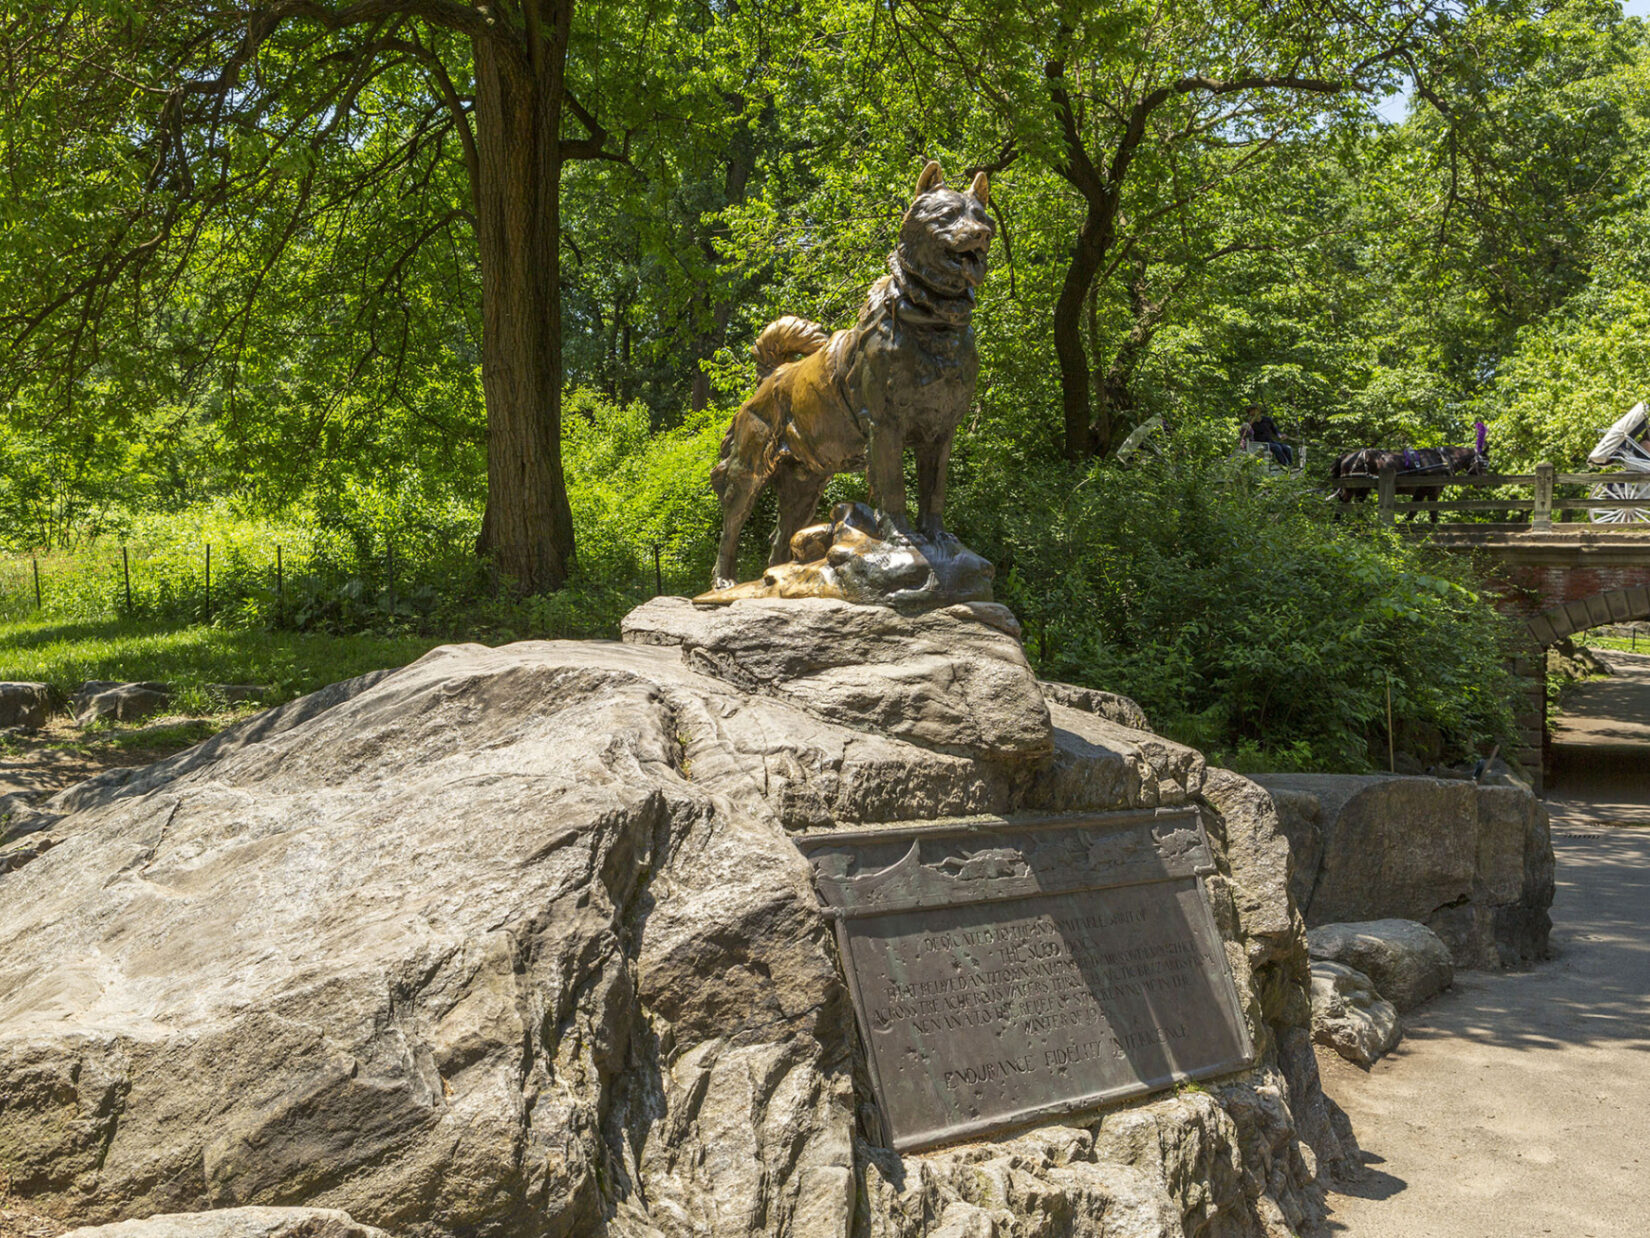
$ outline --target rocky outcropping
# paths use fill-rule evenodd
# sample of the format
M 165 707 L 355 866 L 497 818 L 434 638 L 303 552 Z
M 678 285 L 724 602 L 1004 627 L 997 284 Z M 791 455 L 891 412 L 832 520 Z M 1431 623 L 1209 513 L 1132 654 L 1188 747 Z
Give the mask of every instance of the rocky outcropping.
M 1448 946 L 1456 967 L 1494 968 L 1547 957 L 1553 891 L 1553 856 L 1546 808 L 1525 788 L 1511 785 L 1487 786 L 1465 781 L 1382 775 L 1261 775 L 1256 780 L 1272 794 L 1293 854 L 1292 892 L 1309 926 L 1392 918 L 1418 921 L 1433 930 Z
M 1396 1045 L 1403 1033 L 1395 1005 L 1382 998 L 1369 977 L 1345 964 L 1314 960 L 1311 966 L 1312 985 L 1313 1035 L 1316 1041 L 1333 1049 L 1345 1059 L 1367 1068 Z
M 1382 998 L 1392 1003 L 1399 1012 L 1406 1012 L 1452 985 L 1454 970 L 1449 949 L 1435 933 L 1414 921 L 1390 919 L 1384 920 L 1322 926 L 1308 932 L 1308 950 L 1313 961 L 1339 962 L 1367 976 Z
M 1315 1172 L 1345 1153 L 1329 1124 L 1310 1053 L 1305 938 L 1286 891 L 1287 848 L 1267 795 L 1183 747 L 1064 704 L 1049 705 L 1046 754 L 972 755 L 877 730 L 868 687 L 844 674 L 835 702 L 821 683 L 752 692 L 730 667 L 803 665 L 819 632 L 808 618 L 757 643 L 457 645 L 266 712 L 164 763 L 102 776 L 37 807 L 27 827 L 43 846 L 0 879 L 0 1169 L 30 1206 L 79 1223 L 266 1204 L 341 1209 L 360 1222 L 405 1235 L 823 1236 L 1016 1233 L 1282 1238 L 1322 1215 Z M 1208 887 L 1260 1058 L 1256 1068 L 1188 1092 L 931 1153 L 897 1156 L 869 1142 L 859 1114 L 871 1101 L 832 936 L 788 829 L 966 814 L 1151 808 L 1202 800 L 1219 870 Z M 1002 630 L 985 621 L 952 656 L 984 660 Z M 871 661 L 897 690 L 901 659 Z M 920 668 L 938 657 L 936 640 L 910 652 Z
M 1041 685 L 1046 699 L 1051 702 L 1090 712 L 1126 727 L 1141 731 L 1152 730 L 1144 710 L 1130 698 L 1101 690 L 1057 682 L 1043 681 Z
M 72 706 L 77 726 L 86 727 L 103 720 L 126 722 L 137 721 L 160 712 L 170 704 L 172 697 L 170 689 L 165 684 L 145 682 L 86 681 L 74 696 Z
M 0 728 L 17 726 L 35 728 L 44 726 L 51 712 L 50 690 L 48 684 L 28 681 L 0 682 Z
M 64 1238 L 390 1238 L 380 1229 L 355 1223 L 347 1213 L 333 1209 L 265 1207 L 244 1207 L 195 1213 L 159 1215 L 102 1226 L 83 1227 L 69 1232 Z
M 826 721 L 888 735 L 936 750 L 1000 761 L 1046 757 L 1054 747 L 1044 698 L 1019 642 L 1020 627 L 1008 608 L 988 602 L 962 605 L 908 617 L 889 608 L 816 598 L 738 601 L 725 608 L 700 608 L 681 598 L 659 597 L 634 610 L 622 623 L 626 643 L 679 647 L 685 664 L 743 688 L 791 702 Z

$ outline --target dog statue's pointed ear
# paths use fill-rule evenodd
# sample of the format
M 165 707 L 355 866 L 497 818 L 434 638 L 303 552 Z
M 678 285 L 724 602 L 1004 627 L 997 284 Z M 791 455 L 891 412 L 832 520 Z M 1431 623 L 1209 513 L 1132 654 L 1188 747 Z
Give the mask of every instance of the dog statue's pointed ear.
M 982 206 L 988 206 L 990 197 L 989 183 L 986 173 L 981 170 L 973 179 L 969 192 Z
M 940 164 L 936 161 L 930 161 L 919 176 L 915 190 L 915 196 L 919 196 L 943 184 L 944 174 Z

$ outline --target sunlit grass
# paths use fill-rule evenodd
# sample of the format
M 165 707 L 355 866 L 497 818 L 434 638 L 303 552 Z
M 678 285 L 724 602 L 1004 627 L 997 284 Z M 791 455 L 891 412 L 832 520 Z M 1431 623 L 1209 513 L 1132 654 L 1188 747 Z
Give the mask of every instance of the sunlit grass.
M 260 684 L 270 689 L 264 704 L 277 703 L 369 671 L 406 664 L 446 641 L 436 636 L 309 633 L 176 625 L 147 620 L 65 620 L 48 618 L 0 623 L 0 680 L 41 681 L 50 685 L 63 704 L 85 680 L 159 681 L 173 688 L 177 712 L 207 713 L 226 709 L 206 693 L 207 684 Z
M 1595 631 L 1586 632 L 1575 637 L 1577 643 L 1590 647 L 1627 652 L 1650 654 L 1650 630 L 1626 636 L 1608 635 Z

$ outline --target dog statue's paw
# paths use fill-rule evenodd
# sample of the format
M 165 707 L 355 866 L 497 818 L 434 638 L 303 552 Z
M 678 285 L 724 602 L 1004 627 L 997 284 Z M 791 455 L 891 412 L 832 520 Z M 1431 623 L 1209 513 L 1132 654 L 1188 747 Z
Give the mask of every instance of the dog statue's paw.
M 879 517 L 880 530 L 885 538 L 891 534 L 908 541 L 915 536 L 915 530 L 911 522 L 903 512 L 896 513 L 880 512 Z

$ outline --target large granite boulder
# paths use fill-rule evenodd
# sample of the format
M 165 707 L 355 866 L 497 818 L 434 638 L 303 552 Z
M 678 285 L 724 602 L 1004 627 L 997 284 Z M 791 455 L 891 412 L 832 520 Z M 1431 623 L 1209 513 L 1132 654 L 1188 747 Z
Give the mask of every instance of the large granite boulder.
M 1019 641 L 1020 627 L 1008 608 L 984 601 L 908 616 L 886 607 L 815 598 L 742 600 L 723 607 L 697 607 L 684 598 L 660 597 L 636 609 L 622 623 L 626 643 L 677 646 L 688 665 L 751 691 L 776 695 L 830 722 L 872 730 L 940 751 L 1000 760 L 1047 757 L 1054 747 L 1047 708 Z
M 193 1213 L 165 1214 L 99 1226 L 82 1227 L 69 1232 L 64 1238 L 390 1238 L 382 1230 L 356 1223 L 347 1213 L 334 1209 L 271 1207 L 244 1207 Z
M 1316 960 L 1311 964 L 1313 1037 L 1319 1043 L 1332 1048 L 1345 1059 L 1367 1068 L 1396 1045 L 1403 1033 L 1396 1008 L 1379 994 L 1370 978 L 1344 964 Z
M 1093 713 L 1126 727 L 1140 731 L 1148 731 L 1152 729 L 1144 711 L 1136 702 L 1125 696 L 1096 689 L 1057 682 L 1042 681 L 1041 686 L 1045 697 L 1048 701 Z
M 1494 968 L 1547 957 L 1553 887 L 1552 849 L 1546 809 L 1527 789 L 1517 786 L 1482 786 L 1470 781 L 1386 775 L 1267 775 L 1255 779 L 1271 793 L 1293 853 L 1292 892 L 1309 925 L 1405 918 L 1426 925 L 1446 943 L 1457 967 Z
M 44 726 L 51 712 L 50 688 L 46 683 L 24 681 L 0 682 L 0 728 L 17 726 L 35 728 Z
M 1326 925 L 1308 931 L 1308 949 L 1312 960 L 1341 963 L 1367 976 L 1382 997 L 1404 1013 L 1452 985 L 1454 970 L 1449 949 L 1435 933 L 1419 923 L 1397 919 Z
M 1322 1091 L 1312 1037 L 1311 974 L 1304 927 L 1288 886 L 1290 847 L 1271 796 L 1253 781 L 1226 770 L 1208 769 L 1200 793 L 1206 827 L 1222 859 L 1224 871 L 1210 885 L 1229 888 L 1234 922 L 1227 931 L 1244 941 L 1254 990 L 1261 1007 L 1260 1031 L 1266 1036 L 1266 1055 L 1276 1061 L 1284 1086 L 1284 1103 L 1298 1137 L 1310 1148 L 1321 1177 L 1328 1181 L 1354 1176 L 1361 1170 L 1357 1146 L 1346 1117 Z
M 1322 1098 L 1297 1049 L 1309 1029 L 1304 939 L 1285 886 L 1286 851 L 1267 797 L 1242 778 L 1208 771 L 1195 752 L 1080 709 L 1053 705 L 1047 755 L 970 756 L 829 718 L 829 693 L 752 692 L 727 676 L 749 645 L 727 638 L 728 663 L 685 658 L 683 646 L 565 642 L 440 648 L 402 671 L 369 675 L 266 712 L 146 770 L 112 772 L 35 807 L 30 836 L 48 844 L 0 879 L 0 1171 L 29 1206 L 79 1224 L 272 1204 L 343 1210 L 357 1222 L 408 1235 L 883 1236 L 983 1232 L 1282 1237 L 1322 1217 L 1317 1154 L 1294 1115 L 1322 1124 Z M 832 937 L 789 829 L 979 813 L 1044 813 L 1180 806 L 1203 797 L 1219 868 L 1209 892 L 1261 1061 L 1200 1091 L 1074 1116 L 1021 1136 L 902 1156 L 868 1144 L 858 1115 L 870 1099 Z M 988 622 L 951 647 L 990 649 L 1001 629 Z M 912 656 L 935 657 L 933 634 L 914 633 Z

